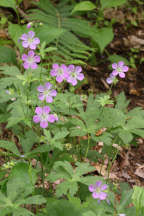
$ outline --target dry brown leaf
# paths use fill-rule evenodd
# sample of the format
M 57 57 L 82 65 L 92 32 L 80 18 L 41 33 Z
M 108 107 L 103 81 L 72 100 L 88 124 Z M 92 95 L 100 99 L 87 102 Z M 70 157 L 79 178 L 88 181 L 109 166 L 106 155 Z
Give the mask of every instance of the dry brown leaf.
M 136 169 L 135 174 L 140 177 L 143 178 L 144 178 L 144 165 L 138 165 L 140 166 Z

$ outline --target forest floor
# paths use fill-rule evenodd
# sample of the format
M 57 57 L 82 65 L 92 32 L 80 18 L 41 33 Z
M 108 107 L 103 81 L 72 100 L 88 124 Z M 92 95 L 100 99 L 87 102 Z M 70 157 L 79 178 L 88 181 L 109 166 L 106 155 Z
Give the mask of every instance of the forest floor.
M 119 9 L 112 9 L 105 11 L 105 19 L 109 20 L 115 18 L 120 21 L 114 25 L 114 30 L 115 36 L 113 40 L 107 47 L 103 54 L 96 54 L 95 58 L 97 63 L 91 65 L 91 61 L 88 61 L 87 66 L 85 69 L 88 82 L 89 83 L 82 86 L 82 91 L 87 93 L 88 92 L 92 92 L 96 95 L 97 93 L 106 92 L 109 88 L 109 87 L 105 80 L 109 75 L 110 71 L 108 68 L 109 64 L 110 64 L 107 58 L 109 54 L 115 54 L 120 55 L 129 59 L 131 64 L 127 73 L 125 79 L 121 79 L 116 87 L 113 87 L 113 95 L 116 96 L 119 92 L 124 91 L 127 97 L 130 101 L 129 108 L 133 108 L 137 106 L 144 108 L 144 14 L 141 6 L 136 5 L 137 9 L 136 13 L 132 12 L 131 8 Z M 121 148 L 120 152 L 112 166 L 110 172 L 110 178 L 114 181 L 122 181 L 127 182 L 131 185 L 135 185 L 144 186 L 144 139 L 138 137 L 137 143 L 132 146 L 128 148 Z M 5 124 L 1 124 L 1 133 L 0 138 L 6 140 L 13 136 L 10 130 L 5 128 Z M 107 163 L 107 157 L 100 173 L 101 164 L 94 164 L 97 172 L 105 177 L 108 164 Z M 5 33 L 5 29 L 0 29 L 0 37 L 8 37 Z M 29 3 L 25 0 L 25 2 L 23 10 L 25 10 L 29 7 Z M 0 164 L 4 163 L 5 158 L 1 157 Z M 11 11 L 4 10 L 4 13 L 9 14 Z

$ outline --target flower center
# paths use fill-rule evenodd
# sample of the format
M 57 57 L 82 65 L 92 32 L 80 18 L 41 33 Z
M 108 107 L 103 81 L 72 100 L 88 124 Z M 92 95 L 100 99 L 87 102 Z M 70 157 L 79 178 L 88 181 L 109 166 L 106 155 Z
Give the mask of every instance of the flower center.
M 49 90 L 45 90 L 44 93 L 45 96 L 48 96 L 50 92 Z
M 61 69 L 62 68 L 58 69 L 58 75 L 62 75 L 63 74 L 63 70 Z
M 33 57 L 28 57 L 28 61 L 29 63 L 33 63 L 34 61 Z
M 40 117 L 41 117 L 41 120 L 46 120 L 48 116 L 47 114 L 43 113 L 42 113 Z
M 76 73 L 74 72 L 72 72 L 71 75 L 73 78 L 76 78 Z
M 31 43 L 33 42 L 33 38 L 28 38 L 28 42 Z
M 117 70 L 119 73 L 123 72 L 122 68 L 120 67 L 118 67 Z

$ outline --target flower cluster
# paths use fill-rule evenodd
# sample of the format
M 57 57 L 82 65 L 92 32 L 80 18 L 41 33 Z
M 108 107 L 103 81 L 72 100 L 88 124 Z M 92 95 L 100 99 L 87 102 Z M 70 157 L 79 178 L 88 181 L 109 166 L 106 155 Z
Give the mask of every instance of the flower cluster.
M 30 69 L 28 68 L 35 69 L 37 68 L 37 63 L 41 62 L 40 61 L 40 56 L 34 54 L 36 53 L 32 50 L 35 50 L 36 49 L 38 44 L 40 43 L 40 39 L 36 37 L 35 36 L 35 32 L 31 31 L 29 31 L 28 34 L 24 33 L 20 38 L 20 39 L 22 42 L 22 46 L 25 48 L 29 49 L 28 52 L 28 54 L 24 54 L 22 55 L 23 65 L 25 69 Z M 31 28 L 31 23 L 27 24 L 27 27 L 28 29 Z
M 50 72 L 51 77 L 52 76 L 55 76 L 56 77 L 56 81 L 59 83 L 60 83 L 65 80 L 69 83 L 70 83 L 74 86 L 77 85 L 77 80 L 78 80 L 82 81 L 84 78 L 84 74 L 82 72 L 82 68 L 80 66 L 76 66 L 72 65 L 67 66 L 63 64 L 60 66 L 57 64 L 53 64 L 52 69 Z
M 107 199 L 107 195 L 106 191 L 108 187 L 108 185 L 106 184 L 102 184 L 102 181 L 98 181 L 94 184 L 91 184 L 89 187 L 89 191 L 92 192 L 92 196 L 94 199 L 98 199 L 99 203 L 101 200 L 105 200 Z
M 58 118 L 56 114 L 49 114 L 50 112 L 51 111 L 49 106 L 44 106 L 42 107 L 36 107 L 35 112 L 37 114 L 33 116 L 33 120 L 35 123 L 39 123 L 40 121 L 40 126 L 41 128 L 45 128 L 48 127 L 48 122 L 53 123 L 56 121 L 58 121 Z M 39 97 L 38 95 L 39 100 L 44 101 L 45 99 L 47 103 L 52 103 L 53 101 L 53 96 L 54 98 L 57 94 L 57 91 L 53 88 L 52 84 L 48 82 L 47 82 L 43 85 L 41 85 L 37 87 L 38 93 L 39 91 Z
M 124 62 L 122 61 L 117 62 L 119 63 L 113 63 L 112 66 L 113 70 L 109 77 L 106 79 L 106 82 L 109 84 L 113 83 L 116 79 L 116 77 L 118 74 L 120 78 L 125 78 L 125 74 L 128 70 L 128 66 L 124 65 Z

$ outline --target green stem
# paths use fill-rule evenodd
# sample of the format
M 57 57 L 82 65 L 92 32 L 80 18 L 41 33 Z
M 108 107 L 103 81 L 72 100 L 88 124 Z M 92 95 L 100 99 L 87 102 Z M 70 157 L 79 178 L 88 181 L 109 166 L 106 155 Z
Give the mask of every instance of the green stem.
M 90 145 L 90 136 L 88 132 L 88 143 L 85 155 L 85 158 L 87 158 L 88 153 Z

